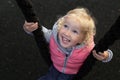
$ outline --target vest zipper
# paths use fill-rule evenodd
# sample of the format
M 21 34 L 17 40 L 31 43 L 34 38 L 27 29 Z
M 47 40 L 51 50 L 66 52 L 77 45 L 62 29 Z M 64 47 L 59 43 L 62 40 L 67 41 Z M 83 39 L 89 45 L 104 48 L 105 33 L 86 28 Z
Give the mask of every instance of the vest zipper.
M 66 68 L 67 61 L 69 57 L 73 52 L 75 48 L 74 46 L 73 49 L 69 55 L 67 54 L 65 54 L 65 58 L 63 68 L 62 72 L 64 73 Z
M 66 66 L 68 57 L 67 53 L 65 56 L 65 58 L 63 68 L 62 72 L 64 73 L 65 71 Z

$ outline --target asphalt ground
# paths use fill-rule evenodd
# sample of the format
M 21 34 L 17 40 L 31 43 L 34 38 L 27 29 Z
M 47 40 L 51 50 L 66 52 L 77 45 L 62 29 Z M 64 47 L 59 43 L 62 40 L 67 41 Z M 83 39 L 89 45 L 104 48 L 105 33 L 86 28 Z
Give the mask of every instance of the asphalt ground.
M 43 75 L 48 71 L 48 67 L 44 60 L 40 54 L 39 50 L 33 37 L 25 33 L 22 27 L 25 19 L 22 13 L 18 7 L 15 1 L 16 0 L 0 0 L 0 80 L 35 80 L 39 77 Z M 52 26 L 57 19 L 61 16 L 62 16 L 68 11 L 74 8 L 79 7 L 85 7 L 89 9 L 92 14 L 93 14 L 97 21 L 96 27 L 97 29 L 97 33 L 95 37 L 95 42 L 97 43 L 100 39 L 108 30 L 115 21 L 120 14 L 120 0 L 32 0 L 33 3 L 41 24 L 48 28 L 52 28 Z M 119 55 L 120 49 L 120 39 L 113 44 L 113 45 L 109 47 L 113 52 L 114 56 L 111 62 L 107 63 L 103 63 L 98 61 L 89 74 L 82 79 L 85 80 L 120 80 L 120 53 Z

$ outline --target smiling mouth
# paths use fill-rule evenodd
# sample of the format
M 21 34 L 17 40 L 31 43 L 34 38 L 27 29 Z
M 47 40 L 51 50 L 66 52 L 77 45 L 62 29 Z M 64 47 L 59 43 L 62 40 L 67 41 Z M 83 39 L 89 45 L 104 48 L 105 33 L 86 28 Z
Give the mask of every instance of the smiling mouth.
M 71 41 L 69 39 L 63 36 L 62 37 L 62 42 L 65 44 L 69 43 Z

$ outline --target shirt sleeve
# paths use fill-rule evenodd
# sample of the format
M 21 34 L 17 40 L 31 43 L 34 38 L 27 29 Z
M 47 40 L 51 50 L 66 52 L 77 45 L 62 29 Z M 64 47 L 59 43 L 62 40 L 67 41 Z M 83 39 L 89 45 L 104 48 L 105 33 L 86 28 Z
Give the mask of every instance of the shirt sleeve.
M 51 41 L 50 40 L 50 37 L 52 33 L 52 30 L 50 29 L 44 28 L 46 27 L 42 26 L 42 30 L 44 34 L 44 36 L 47 42 Z
M 50 37 L 52 33 L 52 30 L 50 29 L 48 29 L 43 26 L 42 25 L 42 30 L 44 34 L 44 36 L 47 42 L 51 41 L 50 40 Z M 23 28 L 26 33 L 32 36 L 34 35 L 32 34 L 34 33 L 30 32 L 27 31 Z

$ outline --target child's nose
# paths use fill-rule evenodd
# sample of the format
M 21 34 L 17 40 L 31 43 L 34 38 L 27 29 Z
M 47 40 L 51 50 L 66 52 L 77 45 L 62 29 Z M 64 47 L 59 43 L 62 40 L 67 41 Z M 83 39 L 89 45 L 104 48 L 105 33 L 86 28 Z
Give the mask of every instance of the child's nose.
M 67 30 L 65 33 L 66 36 L 70 36 L 70 32 L 71 34 L 70 30 Z

